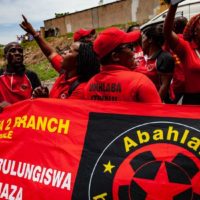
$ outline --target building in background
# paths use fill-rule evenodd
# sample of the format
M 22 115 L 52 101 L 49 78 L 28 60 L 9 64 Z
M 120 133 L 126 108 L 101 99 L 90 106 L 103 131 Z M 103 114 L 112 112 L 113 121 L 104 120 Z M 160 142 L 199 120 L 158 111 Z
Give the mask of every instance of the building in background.
M 66 13 L 62 15 L 57 15 L 57 17 L 50 19 L 44 21 L 44 27 L 46 35 L 47 36 L 59 35 L 63 35 L 67 33 L 74 32 L 80 28 L 84 28 L 89 29 L 96 28 L 94 29 L 108 27 L 113 25 L 126 24 L 131 24 L 132 22 L 136 22 L 142 24 L 160 12 L 167 8 L 163 0 L 118 0 L 114 2 L 106 4 L 103 4 L 103 1 L 100 0 L 99 5 L 95 7 L 88 9 L 72 13 Z

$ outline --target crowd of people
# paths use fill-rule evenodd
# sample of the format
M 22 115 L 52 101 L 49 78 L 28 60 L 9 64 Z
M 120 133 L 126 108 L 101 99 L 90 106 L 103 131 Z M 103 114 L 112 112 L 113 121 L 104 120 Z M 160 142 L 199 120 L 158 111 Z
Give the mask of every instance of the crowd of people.
M 71 45 L 70 48 L 58 53 L 46 41 L 33 27 L 26 17 L 22 16 L 23 20 L 20 26 L 28 34 L 32 35 L 42 51 L 49 61 L 54 69 L 58 72 L 58 76 L 50 91 L 45 87 L 42 86 L 38 77 L 34 72 L 27 70 L 23 62 L 23 49 L 19 43 L 13 42 L 6 45 L 4 49 L 4 53 L 7 64 L 5 68 L 0 70 L 0 102 L 6 101 L 11 104 L 23 100 L 30 98 L 38 98 L 83 99 L 105 101 L 123 101 L 153 103 L 164 103 L 177 104 L 182 97 L 182 104 L 200 105 L 200 86 L 199 82 L 200 74 L 200 14 L 193 17 L 188 21 L 183 17 L 174 18 L 177 8 L 177 4 L 170 6 L 164 23 L 150 26 L 140 30 L 138 25 L 131 26 L 125 31 L 115 27 L 108 28 L 96 35 L 95 29 L 88 30 L 82 29 L 75 32 L 73 37 L 74 41 Z

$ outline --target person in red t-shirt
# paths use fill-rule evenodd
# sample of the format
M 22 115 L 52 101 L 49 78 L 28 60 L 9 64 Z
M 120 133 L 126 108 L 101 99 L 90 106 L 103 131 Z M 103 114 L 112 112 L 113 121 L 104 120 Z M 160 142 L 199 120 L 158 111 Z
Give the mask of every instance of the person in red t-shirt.
M 168 97 L 171 79 L 172 79 L 174 67 L 174 61 L 171 55 L 167 51 L 163 51 L 162 48 L 163 43 L 164 45 L 164 37 L 160 25 L 154 25 L 144 29 L 142 32 L 142 47 L 144 54 L 148 57 L 144 66 L 140 66 L 134 70 L 137 72 L 139 72 L 144 74 L 152 80 L 156 87 L 163 102 Z
M 170 47 L 178 56 L 181 62 L 184 63 L 183 68 L 184 66 L 185 78 L 185 91 L 182 104 L 200 104 L 200 86 L 199 82 L 200 78 L 200 14 L 197 15 L 192 17 L 187 24 L 184 30 L 183 37 L 183 38 L 178 37 L 176 33 L 174 32 L 173 31 L 173 23 L 175 15 L 177 8 L 178 4 L 174 5 L 170 5 L 167 16 L 165 20 L 164 27 L 164 33 L 167 41 L 170 46 Z
M 90 79 L 85 88 L 85 98 L 93 100 L 114 101 L 131 101 L 135 102 L 156 103 L 161 103 L 160 98 L 153 83 L 144 75 L 139 73 L 133 72 L 132 69 L 134 68 L 133 47 L 132 43 L 136 42 L 140 37 L 140 31 L 135 31 L 127 33 L 117 28 L 113 27 L 105 30 L 100 33 L 94 42 L 94 50 L 99 58 L 102 65 L 100 73 L 99 73 Z
M 32 92 L 35 88 L 41 85 L 40 81 L 36 73 L 26 69 L 25 65 L 23 63 L 23 49 L 21 45 L 16 42 L 11 42 L 6 45 L 4 49 L 4 56 L 7 62 L 5 69 L 0 69 L 0 102 L 5 101 L 11 104 L 15 103 L 19 101 L 31 98 Z
M 144 55 L 141 44 L 141 39 L 140 39 L 134 43 L 132 44 L 134 45 L 133 48 L 133 52 L 134 60 L 136 67 L 140 66 L 144 66 L 145 64 L 145 60 Z M 135 24 L 130 26 L 129 26 L 127 30 L 127 33 L 131 32 L 135 30 L 140 30 L 140 28 L 139 24 Z
M 49 45 L 34 29 L 24 16 L 23 17 L 24 21 L 20 25 L 25 31 L 33 35 L 36 41 L 40 47 L 42 51 L 49 60 L 54 68 L 60 75 L 55 82 L 50 92 L 49 97 L 54 98 L 59 98 L 63 99 L 70 98 L 82 99 L 84 97 L 83 93 L 83 89 L 87 81 L 95 74 L 99 72 L 99 63 L 93 50 L 91 43 L 84 43 L 76 42 L 71 45 L 69 50 L 63 52 L 62 56 L 52 49 Z M 48 93 L 47 88 L 40 87 L 34 90 L 33 97 L 48 97 Z
M 175 62 L 175 66 L 172 81 L 170 87 L 170 97 L 171 103 L 178 103 L 178 102 L 182 97 L 184 93 L 185 89 L 185 77 L 183 63 L 182 64 L 178 56 L 169 48 L 169 44 L 166 42 L 165 41 L 164 49 L 168 51 L 172 56 L 173 57 Z M 186 17 L 182 16 L 178 16 L 180 17 L 176 17 L 174 21 L 173 31 L 178 35 L 176 36 L 183 38 L 183 32 L 186 25 L 188 21 Z

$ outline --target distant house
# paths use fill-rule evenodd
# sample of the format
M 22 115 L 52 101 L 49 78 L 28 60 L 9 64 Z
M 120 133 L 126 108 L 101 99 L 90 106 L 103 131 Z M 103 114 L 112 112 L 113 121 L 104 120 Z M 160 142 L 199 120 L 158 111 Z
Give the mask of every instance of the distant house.
M 55 18 L 49 19 L 44 21 L 44 27 L 46 36 L 61 35 L 78 30 L 80 28 L 84 28 L 88 29 L 95 28 L 107 27 L 112 25 L 121 24 L 127 24 L 132 22 L 136 22 L 140 24 L 144 23 L 157 13 L 163 5 L 163 0 L 122 0 L 118 0 L 111 3 L 106 4 L 102 4 L 102 3 L 98 6 L 84 10 L 72 13 L 57 14 Z

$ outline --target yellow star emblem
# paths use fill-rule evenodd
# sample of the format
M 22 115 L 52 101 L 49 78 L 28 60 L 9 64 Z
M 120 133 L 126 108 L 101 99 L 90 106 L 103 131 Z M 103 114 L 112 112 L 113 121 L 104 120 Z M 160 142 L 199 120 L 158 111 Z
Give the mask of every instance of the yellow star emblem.
M 105 169 L 104 168 L 104 173 L 109 172 L 111 175 L 112 171 L 112 168 L 116 167 L 115 166 L 111 164 L 110 160 L 107 164 L 103 164 L 103 165 Z

